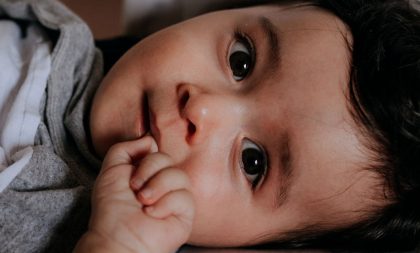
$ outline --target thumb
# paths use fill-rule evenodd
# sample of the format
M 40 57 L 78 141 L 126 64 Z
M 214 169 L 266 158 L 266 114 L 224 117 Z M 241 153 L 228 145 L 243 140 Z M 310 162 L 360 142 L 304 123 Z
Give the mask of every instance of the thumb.
M 108 151 L 103 161 L 102 166 L 101 172 L 108 169 L 119 165 L 128 164 L 134 165 L 139 160 L 146 155 L 150 153 L 157 152 L 157 145 L 153 137 L 148 135 L 140 139 L 124 142 L 118 143 L 112 146 Z
M 106 196 L 114 194 L 116 192 L 122 192 L 129 188 L 129 181 L 134 168 L 134 162 L 149 153 L 157 151 L 157 146 L 154 140 L 151 136 L 147 136 L 140 139 L 115 144 L 109 149 L 104 159 L 101 170 L 96 180 L 93 194 L 97 199 Z

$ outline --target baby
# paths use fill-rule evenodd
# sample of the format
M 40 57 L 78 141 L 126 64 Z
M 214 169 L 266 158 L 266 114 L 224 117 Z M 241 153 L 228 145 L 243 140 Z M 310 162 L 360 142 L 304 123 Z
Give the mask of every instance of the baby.
M 405 2 L 397 1 L 381 4 L 373 1 L 365 6 L 366 10 L 356 10 L 364 1 L 335 1 L 298 1 L 215 12 L 189 20 L 161 31 L 143 40 L 125 54 L 105 78 L 95 96 L 92 106 L 90 124 L 93 145 L 98 154 L 105 157 L 93 196 L 93 211 L 89 230 L 79 244 L 77 252 L 90 251 L 97 248 L 104 252 L 171 252 L 184 243 L 211 246 L 244 246 L 293 239 L 293 234 L 304 230 L 319 233 L 347 228 L 355 224 L 380 224 L 375 217 L 388 218 L 377 213 L 389 207 L 397 208 L 401 201 L 409 201 L 384 177 L 389 165 L 396 163 L 409 165 L 415 177 L 415 185 L 405 185 L 402 194 L 418 194 L 418 158 L 399 157 L 397 162 L 387 151 L 401 148 L 399 138 L 412 133 L 410 148 L 411 156 L 419 153 L 419 102 L 418 69 L 407 65 L 419 62 L 396 54 L 400 45 L 393 45 L 392 38 L 382 38 L 386 33 L 380 26 L 393 26 L 386 29 L 403 36 L 404 30 L 394 27 L 393 12 L 400 12 L 416 18 L 416 34 L 420 32 L 418 14 L 409 13 Z M 412 122 L 411 133 L 395 136 L 394 129 L 389 129 L 393 117 Z M 395 99 L 412 103 L 405 115 L 387 115 Z M 379 52 L 364 52 L 366 46 L 360 43 L 377 43 Z M 400 89 L 413 93 L 407 95 L 387 93 Z M 391 235 L 371 235 L 381 241 Z M 386 71 L 389 78 L 372 76 Z M 385 112 L 376 112 L 374 106 L 380 105 Z M 407 38 L 398 39 L 398 43 L 407 43 Z M 407 237 L 418 238 L 418 233 Z M 411 76 L 398 76 L 401 72 Z
M 164 29 L 140 41 L 119 60 L 101 82 L 93 97 L 88 123 L 89 141 L 95 154 L 103 161 L 93 190 L 91 215 L 88 229 L 73 252 L 173 252 L 184 243 L 202 246 L 229 247 L 269 244 L 297 247 L 304 246 L 393 248 L 402 249 L 414 247 L 420 238 L 419 178 L 420 127 L 419 72 L 420 17 L 405 1 L 319 0 L 299 0 L 295 1 L 258 1 L 245 8 L 228 9 L 203 15 Z

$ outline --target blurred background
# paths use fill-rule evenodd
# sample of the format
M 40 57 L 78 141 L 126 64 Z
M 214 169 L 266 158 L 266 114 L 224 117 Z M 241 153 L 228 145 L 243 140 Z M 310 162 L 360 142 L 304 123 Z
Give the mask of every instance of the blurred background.
M 129 35 L 147 34 L 174 23 L 199 14 L 206 11 L 210 5 L 226 2 L 226 0 L 60 0 L 80 16 L 91 28 L 96 39 L 106 39 L 128 34 Z M 410 0 L 412 4 L 420 9 L 420 0 Z M 229 3 L 242 1 L 240 0 L 228 0 Z
M 101 39 L 106 38 L 114 37 L 123 34 L 125 30 L 123 18 L 123 9 L 125 1 L 121 0 L 61 0 L 61 1 L 80 16 L 91 28 L 94 33 L 95 38 Z
M 206 11 L 210 5 L 226 2 L 225 0 L 145 0 L 59 0 L 79 15 L 91 28 L 96 39 L 107 39 L 122 35 L 130 35 L 147 34 L 182 20 L 199 14 Z M 228 0 L 232 3 L 242 1 L 240 0 Z

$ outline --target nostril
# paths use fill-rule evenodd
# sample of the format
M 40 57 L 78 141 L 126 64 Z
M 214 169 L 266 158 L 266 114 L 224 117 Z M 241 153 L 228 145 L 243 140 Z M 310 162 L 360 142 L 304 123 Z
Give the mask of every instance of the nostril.
M 182 95 L 179 102 L 179 106 L 181 110 L 185 107 L 190 97 L 190 95 L 188 91 L 185 91 Z
M 188 135 L 191 136 L 195 134 L 196 130 L 196 126 L 190 121 L 188 121 Z
M 196 127 L 192 122 L 188 120 L 187 122 L 188 122 L 187 130 L 188 132 L 186 138 L 187 142 L 191 142 L 192 141 L 194 136 L 195 136 L 196 131 Z

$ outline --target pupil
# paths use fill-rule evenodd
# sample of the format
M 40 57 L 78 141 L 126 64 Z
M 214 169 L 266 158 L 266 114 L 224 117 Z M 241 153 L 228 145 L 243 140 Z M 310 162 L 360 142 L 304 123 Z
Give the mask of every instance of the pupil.
M 244 168 L 247 174 L 254 175 L 258 174 L 263 170 L 262 166 L 264 166 L 263 162 L 264 158 L 262 154 L 258 150 L 250 148 L 243 150 L 242 157 L 242 161 Z
M 247 53 L 239 51 L 237 51 L 231 55 L 229 60 L 234 76 L 240 77 L 244 77 L 248 74 L 250 67 L 251 57 Z

